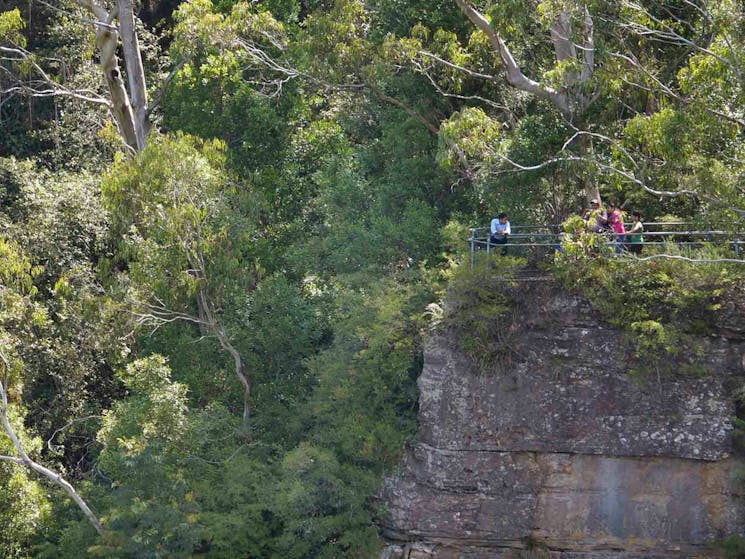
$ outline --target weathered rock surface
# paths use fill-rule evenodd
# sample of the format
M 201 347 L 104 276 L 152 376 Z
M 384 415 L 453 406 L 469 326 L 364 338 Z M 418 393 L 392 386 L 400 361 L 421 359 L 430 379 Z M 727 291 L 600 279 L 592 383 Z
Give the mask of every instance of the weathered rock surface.
M 707 557 L 710 542 L 743 531 L 744 506 L 734 477 L 742 461 L 730 456 L 732 419 L 736 415 L 733 391 L 743 380 L 743 340 L 733 335 L 701 338 L 695 370 L 700 374 L 648 373 L 643 380 L 630 372 L 634 366 L 619 332 L 599 322 L 588 305 L 580 299 L 553 292 L 522 317 L 511 361 L 494 374 L 479 375 L 448 335 L 432 336 L 425 353 L 425 366 L 419 381 L 420 403 L 418 440 L 410 449 L 400 472 L 386 480 L 381 496 L 388 514 L 382 520 L 387 537 L 399 544 L 389 549 L 390 557 L 444 559 L 448 558 L 527 557 L 626 559 L 649 557 Z M 726 331 L 737 332 L 737 319 L 730 319 Z M 535 542 L 541 551 L 522 549 Z M 680 364 L 692 360 L 683 350 Z

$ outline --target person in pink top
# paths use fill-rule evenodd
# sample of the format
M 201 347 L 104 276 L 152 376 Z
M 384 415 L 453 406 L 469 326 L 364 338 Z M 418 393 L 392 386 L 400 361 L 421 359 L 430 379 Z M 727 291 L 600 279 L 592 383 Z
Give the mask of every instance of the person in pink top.
M 622 212 L 613 202 L 607 202 L 607 208 L 608 222 L 614 235 L 614 250 L 618 255 L 622 252 L 625 240 L 625 231 Z

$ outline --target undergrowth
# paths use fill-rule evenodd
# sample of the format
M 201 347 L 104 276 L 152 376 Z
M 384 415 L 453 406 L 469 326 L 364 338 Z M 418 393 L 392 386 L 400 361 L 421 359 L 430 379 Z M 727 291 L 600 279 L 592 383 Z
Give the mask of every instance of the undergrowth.
M 564 288 L 584 296 L 605 321 L 620 329 L 630 344 L 632 361 L 638 363 L 633 373 L 678 371 L 693 374 L 706 374 L 706 369 L 702 364 L 703 350 L 699 337 L 712 334 L 723 295 L 730 284 L 745 277 L 745 265 L 726 263 L 697 263 L 674 259 L 641 260 L 632 256 L 601 256 L 588 247 L 582 250 L 564 251 L 556 255 L 553 270 L 554 275 Z M 717 255 L 710 249 L 703 249 L 694 254 L 687 250 L 688 255 L 714 259 Z M 680 249 L 673 244 L 662 247 L 665 254 L 682 255 Z
M 489 259 L 484 259 L 472 268 L 465 264 L 454 268 L 449 282 L 444 311 L 439 328 L 452 332 L 458 341 L 459 346 L 471 359 L 479 372 L 486 374 L 499 371 L 510 359 L 518 321 L 515 293 L 516 284 L 513 280 L 518 269 L 526 264 L 524 259 L 511 256 L 494 256 Z

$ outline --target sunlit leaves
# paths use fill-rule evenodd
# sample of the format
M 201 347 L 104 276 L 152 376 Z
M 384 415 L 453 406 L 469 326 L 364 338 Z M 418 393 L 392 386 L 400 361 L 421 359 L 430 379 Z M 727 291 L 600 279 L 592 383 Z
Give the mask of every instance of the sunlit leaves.
M 175 40 L 172 44 L 172 56 L 185 62 L 184 68 L 181 72 L 183 80 L 190 74 L 200 76 L 203 81 L 218 78 L 231 83 L 242 79 L 260 89 L 266 86 L 268 95 L 276 95 L 279 91 L 271 91 L 272 88 L 279 88 L 293 69 L 287 62 L 283 61 L 288 39 L 283 23 L 276 20 L 270 12 L 249 2 L 236 2 L 228 14 L 218 13 L 210 0 L 192 0 L 181 5 L 175 15 L 177 22 L 174 31 Z
M 151 444 L 176 444 L 185 433 L 186 425 L 186 387 L 171 380 L 169 368 L 161 356 L 151 356 L 128 365 L 120 374 L 121 379 L 130 392 L 129 398 L 118 404 L 104 415 L 103 425 L 97 437 L 104 446 L 100 461 L 103 468 L 108 470 L 120 480 L 124 481 L 129 476 L 121 469 L 121 464 L 115 463 L 129 455 L 143 452 Z
M 504 137 L 502 123 L 491 118 L 481 108 L 469 108 L 456 113 L 447 121 L 442 123 L 440 134 L 442 152 L 448 156 L 444 161 L 455 162 L 457 154 L 454 150 L 455 145 L 468 157 L 480 163 L 496 163 L 495 153 Z
M 534 11 L 536 8 L 536 3 L 530 0 L 506 0 L 508 1 L 489 2 L 485 2 L 486 5 L 482 8 L 489 17 L 491 23 L 499 32 L 507 37 L 512 37 L 521 33 L 526 25 L 530 25 Z
M 171 372 L 164 359 L 156 354 L 129 364 L 119 375 L 130 393 L 104 414 L 102 425 L 97 438 L 103 446 L 98 465 L 105 472 L 113 486 L 107 497 L 106 525 L 111 532 L 92 551 L 94 556 L 111 557 L 146 556 L 157 557 L 189 557 L 199 537 L 195 526 L 198 508 L 189 489 L 183 468 L 183 451 L 187 446 L 188 421 L 185 386 L 171 380 Z
M 303 30 L 298 34 L 298 42 L 294 49 L 301 61 L 301 65 L 312 75 L 333 84 L 345 84 L 354 81 L 354 76 L 362 74 L 364 66 L 369 63 L 374 52 L 374 47 L 366 41 L 369 25 L 368 16 L 361 3 L 354 0 L 335 0 L 331 10 L 315 12 L 306 19 Z
M 201 51 L 210 50 L 221 45 L 228 45 L 234 36 L 233 32 L 224 15 L 214 12 L 213 3 L 209 0 L 193 0 L 182 3 L 174 15 L 177 23 L 174 29 L 174 41 L 172 45 L 174 52 L 185 59 L 191 58 Z
M 724 35 L 716 38 L 704 53 L 698 53 L 691 57 L 687 66 L 682 68 L 678 75 L 682 92 L 704 106 L 716 110 L 722 111 L 723 115 L 742 120 L 745 116 L 745 111 L 743 107 L 745 100 L 743 73 L 745 69 L 745 49 L 736 50 L 732 46 L 730 37 Z
M 679 157 L 684 158 L 688 155 L 680 150 L 689 148 L 689 142 L 687 141 L 688 125 L 683 115 L 671 109 L 664 109 L 650 116 L 639 115 L 630 120 L 625 127 L 626 138 L 628 142 L 636 141 L 649 156 L 659 158 L 660 160 Z
M 0 12 L 0 43 L 7 42 L 15 44 L 22 47 L 25 46 L 25 39 L 22 33 L 25 24 L 20 14 L 20 10 L 16 8 L 12 10 Z
M 379 550 L 375 526 L 365 512 L 364 495 L 372 489 L 371 478 L 355 478 L 355 472 L 338 461 L 333 452 L 304 443 L 286 455 L 282 464 L 285 476 L 278 486 L 278 497 L 275 509 L 278 516 L 285 522 L 285 532 L 279 543 L 280 554 L 289 559 L 300 559 L 310 557 L 341 557 L 360 558 L 372 556 Z
M 113 167 L 103 185 L 105 201 L 112 210 L 116 230 L 124 238 L 123 253 L 134 259 L 132 270 L 139 285 L 147 286 L 161 297 L 174 297 L 175 292 L 192 296 L 202 279 L 197 272 L 199 262 L 206 266 L 207 258 L 220 255 L 231 239 L 221 223 L 226 208 L 228 188 L 221 170 L 224 160 L 224 147 L 219 141 L 205 142 L 181 136 L 175 138 L 153 137 L 147 149 L 136 160 L 123 160 Z
M 14 290 L 21 296 L 32 296 L 36 294 L 37 290 L 33 283 L 33 277 L 41 272 L 41 267 L 34 266 L 5 240 L 0 237 L 0 281 L 5 288 Z

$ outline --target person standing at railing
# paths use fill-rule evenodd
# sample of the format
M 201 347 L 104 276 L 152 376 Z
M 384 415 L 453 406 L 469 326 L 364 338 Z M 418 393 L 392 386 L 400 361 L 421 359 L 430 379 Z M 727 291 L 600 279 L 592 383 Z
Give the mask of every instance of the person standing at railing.
M 607 206 L 608 208 L 608 215 L 607 220 L 614 235 L 614 240 L 613 244 L 616 254 L 620 254 L 623 249 L 623 244 L 625 241 L 625 231 L 622 214 L 621 210 L 612 202 L 608 202 Z
M 602 233 L 608 221 L 608 216 L 604 209 L 601 207 L 598 199 L 592 199 L 590 205 L 590 209 L 586 211 L 583 217 L 587 228 L 589 231 L 597 233 Z
M 498 215 L 498 217 L 492 220 L 491 225 L 490 243 L 498 245 L 506 245 L 508 241 L 508 237 L 511 233 L 511 229 L 507 214 L 503 212 Z M 506 247 L 501 250 L 502 255 L 506 255 Z
M 633 211 L 631 215 L 633 223 L 632 227 L 628 233 L 627 238 L 628 242 L 626 245 L 626 249 L 630 252 L 638 255 L 642 252 L 643 235 L 644 227 L 641 219 L 641 215 L 639 211 Z

